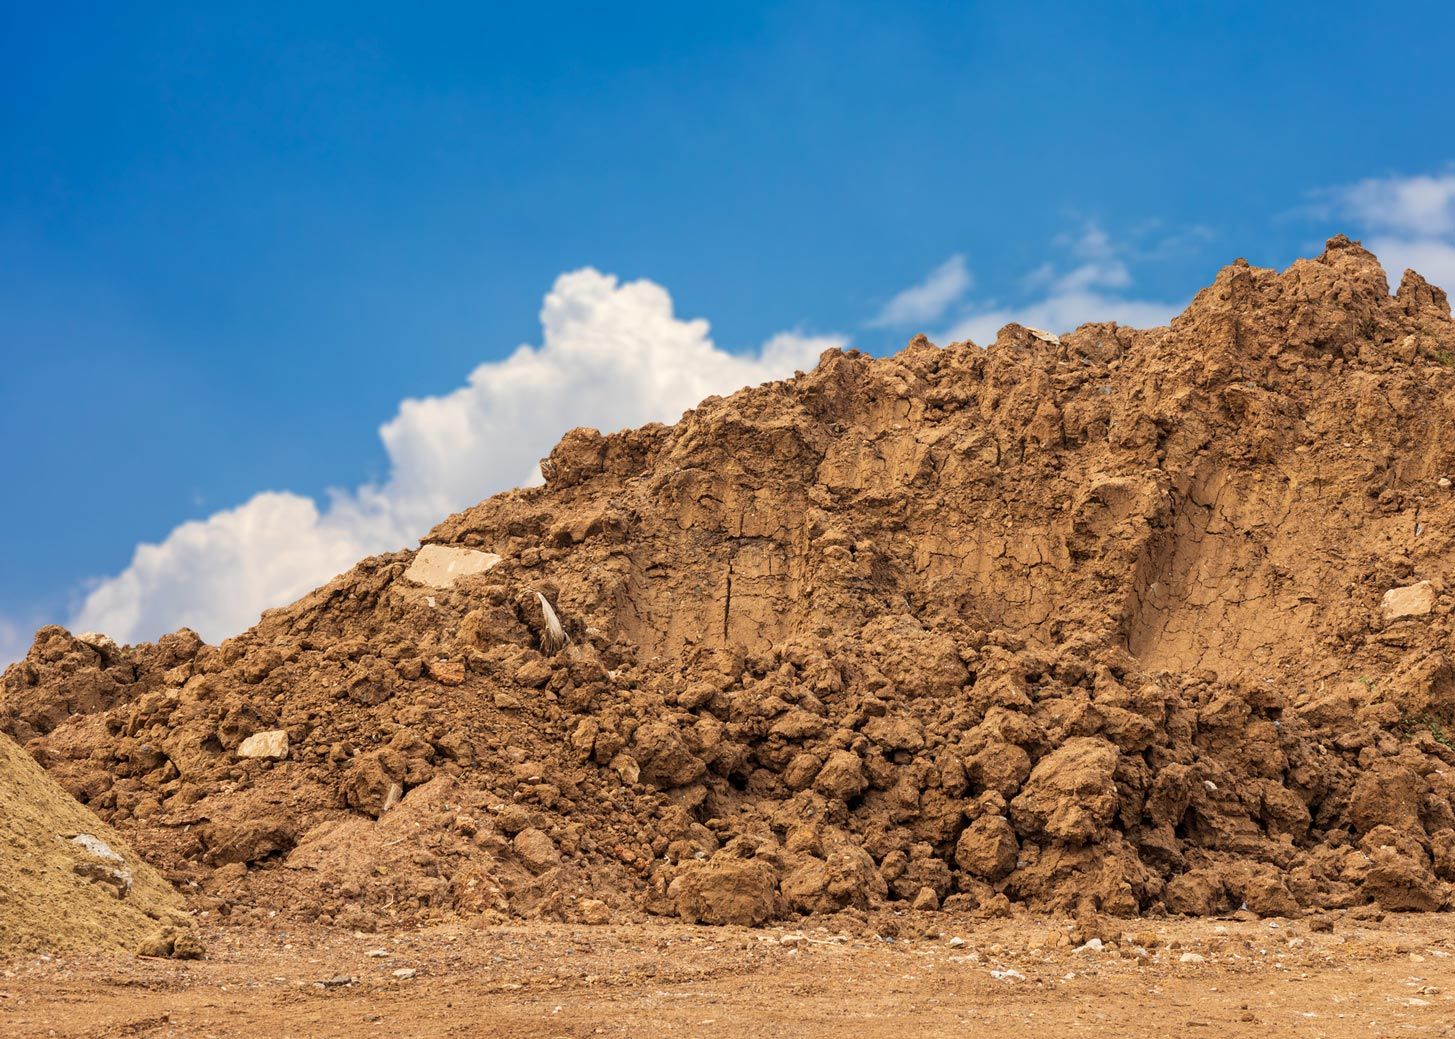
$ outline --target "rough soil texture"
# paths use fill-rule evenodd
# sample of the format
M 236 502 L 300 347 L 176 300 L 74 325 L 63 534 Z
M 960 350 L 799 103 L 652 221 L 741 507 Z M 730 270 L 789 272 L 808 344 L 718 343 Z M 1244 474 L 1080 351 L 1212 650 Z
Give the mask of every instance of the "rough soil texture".
M 26 953 L 110 949 L 132 952 L 168 927 L 174 935 L 190 927 L 181 896 L 124 844 L 119 835 L 68 794 L 10 739 L 0 734 L 0 951 L 0 958 Z
M 1455 949 L 1446 917 L 1404 913 L 1382 921 L 1346 919 L 1217 923 L 1206 919 L 1128 922 L 1103 930 L 1102 949 L 1077 952 L 1067 925 L 1028 921 L 968 921 L 937 912 L 938 930 L 890 942 L 851 931 L 687 927 L 668 923 L 599 927 L 544 922 L 474 930 L 453 925 L 384 937 L 338 931 L 224 928 L 209 935 L 210 958 L 202 963 L 106 958 L 18 964 L 0 974 L 0 1034 L 78 1039 L 277 1036 L 542 1039 L 665 1036 L 721 1039 L 954 1037 L 1111 1036 L 1305 1037 L 1313 1039 L 1455 1035 Z
M 883 920 L 908 907 L 1004 914 L 1013 906 L 1072 913 L 1285 915 L 1372 903 L 1394 911 L 1450 908 L 1455 877 L 1455 498 L 1455 329 L 1444 294 L 1408 272 L 1393 296 L 1373 255 L 1339 237 L 1319 256 L 1278 273 L 1235 262 L 1165 329 L 1088 325 L 1060 338 L 1011 325 L 989 347 L 916 341 L 889 359 L 829 351 L 813 372 L 703 403 L 674 426 L 567 434 L 544 464 L 546 486 L 499 495 L 439 524 L 425 552 L 377 556 L 216 648 L 183 631 L 142 647 L 114 648 L 47 627 L 0 689 L 0 726 L 212 913 L 244 923 L 269 915 L 360 929 L 466 918 L 638 921 L 645 913 L 739 925 L 846 912 Z M 556 649 L 542 596 L 571 640 Z

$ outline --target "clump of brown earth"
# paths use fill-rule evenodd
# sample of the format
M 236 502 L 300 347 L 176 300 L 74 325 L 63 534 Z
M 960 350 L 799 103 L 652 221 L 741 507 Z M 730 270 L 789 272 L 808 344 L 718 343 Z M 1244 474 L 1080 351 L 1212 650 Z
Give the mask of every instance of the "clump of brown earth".
M 1455 879 L 1455 665 L 1450 593 L 1455 572 L 1455 329 L 1444 294 L 1410 271 L 1392 296 L 1375 257 L 1344 237 L 1281 273 L 1235 262 L 1165 329 L 1088 324 L 1060 338 L 1011 324 L 987 347 L 916 340 L 893 358 L 829 351 L 812 373 L 704 402 L 678 422 L 609 435 L 573 430 L 543 464 L 546 486 L 499 495 L 440 524 L 422 550 L 375 557 L 218 647 L 185 631 L 127 649 L 48 628 L 4 678 L 0 726 L 210 910 L 248 918 L 270 911 L 357 927 L 462 914 L 603 918 L 649 912 L 719 923 L 892 906 L 1083 911 L 1280 914 L 1373 902 L 1388 909 L 1447 909 Z M 550 653 L 547 607 L 558 613 L 570 642 Z
M 10 739 L 0 734 L 0 957 L 16 954 L 105 948 L 171 954 L 193 955 L 200 951 L 180 896 L 123 843 L 119 835 L 68 794 Z

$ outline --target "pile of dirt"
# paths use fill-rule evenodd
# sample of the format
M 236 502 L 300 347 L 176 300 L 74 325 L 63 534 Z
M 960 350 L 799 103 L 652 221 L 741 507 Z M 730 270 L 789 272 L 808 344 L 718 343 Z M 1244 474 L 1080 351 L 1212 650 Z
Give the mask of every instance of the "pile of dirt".
M 118 835 L 68 794 L 8 737 L 0 736 L 0 855 L 0 958 L 25 953 L 112 949 L 175 952 L 176 935 L 189 935 L 190 922 L 181 899 L 161 877 L 127 848 Z M 151 948 L 170 939 L 170 947 Z M 183 952 L 197 943 L 184 941 Z
M 889 359 L 830 350 L 812 373 L 704 402 L 673 427 L 567 434 L 543 465 L 547 485 L 497 496 L 440 524 L 419 552 L 378 556 L 216 648 L 184 631 L 132 649 L 93 644 L 48 627 L 3 679 L 0 725 L 177 881 L 198 884 L 198 906 L 248 918 L 272 910 L 355 927 L 468 913 L 593 919 L 653 912 L 713 923 L 913 905 L 1081 911 L 1294 914 L 1307 907 L 1449 908 L 1455 879 L 1455 635 L 1449 592 L 1455 579 L 1455 329 L 1444 294 L 1409 271 L 1393 296 L 1374 256 L 1343 237 L 1282 273 L 1235 262 L 1165 329 L 1089 324 L 1062 338 L 1011 324 L 987 348 L 916 341 Z M 548 629 L 557 613 L 570 640 L 558 651 Z

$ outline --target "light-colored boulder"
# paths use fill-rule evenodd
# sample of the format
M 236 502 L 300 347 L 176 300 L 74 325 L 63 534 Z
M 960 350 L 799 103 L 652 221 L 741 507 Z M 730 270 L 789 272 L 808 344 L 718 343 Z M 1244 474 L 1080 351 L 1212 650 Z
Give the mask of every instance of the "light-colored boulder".
M 498 554 L 463 547 L 432 544 L 422 546 L 405 572 L 403 577 L 417 584 L 439 589 L 450 588 L 461 578 L 487 572 L 502 562 Z
M 1425 616 L 1431 613 L 1435 603 L 1436 595 L 1431 581 L 1421 581 L 1415 584 L 1391 589 L 1385 593 L 1381 604 L 1384 618 L 1387 622 L 1408 618 Z
M 237 755 L 243 758 L 286 759 L 289 752 L 289 740 L 285 730 L 271 730 L 254 734 L 242 741 L 237 750 Z

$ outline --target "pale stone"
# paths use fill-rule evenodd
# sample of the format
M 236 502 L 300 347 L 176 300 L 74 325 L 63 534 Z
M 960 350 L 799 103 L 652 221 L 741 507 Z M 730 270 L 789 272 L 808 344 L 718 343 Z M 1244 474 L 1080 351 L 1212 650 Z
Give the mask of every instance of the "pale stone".
M 116 863 L 124 862 L 123 857 L 112 849 L 109 844 L 89 833 L 79 833 L 70 838 L 71 842 L 80 846 L 97 858 Z
M 434 588 L 450 588 L 461 578 L 487 572 L 501 562 L 501 557 L 497 554 L 462 547 L 433 544 L 422 545 L 403 576 L 414 583 Z
M 1393 621 L 1406 618 L 1425 616 L 1432 611 L 1436 597 L 1433 585 L 1428 581 L 1422 581 L 1412 585 L 1391 589 L 1383 595 L 1382 606 L 1383 616 L 1386 621 Z
M 117 898 L 124 898 L 132 891 L 133 879 L 131 871 L 125 867 L 123 857 L 105 842 L 91 834 L 82 833 L 71 836 L 70 841 L 84 850 L 97 861 L 85 860 L 75 863 L 72 870 L 77 874 L 91 880 L 111 885 Z
M 289 740 L 285 730 L 272 730 L 251 735 L 241 742 L 236 753 L 241 758 L 253 758 L 286 759 L 289 752 Z

